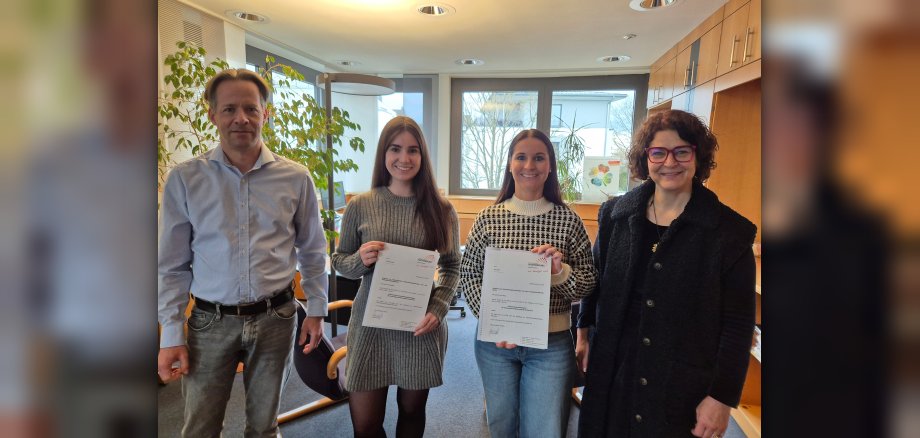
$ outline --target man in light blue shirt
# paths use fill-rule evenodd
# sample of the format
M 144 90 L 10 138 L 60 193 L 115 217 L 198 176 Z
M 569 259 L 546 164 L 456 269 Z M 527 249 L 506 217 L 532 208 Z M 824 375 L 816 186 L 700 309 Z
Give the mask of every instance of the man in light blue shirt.
M 290 372 L 296 324 L 296 305 L 291 286 L 296 266 L 302 274 L 302 287 L 307 298 L 307 315 L 298 344 L 304 345 L 303 354 L 311 353 L 320 340 L 327 303 L 325 265 L 326 244 L 313 183 L 307 168 L 268 151 L 261 138 L 261 129 L 268 117 L 266 106 L 268 87 L 259 75 L 244 69 L 231 69 L 218 73 L 205 88 L 210 120 L 218 128 L 221 146 L 174 167 L 166 181 L 162 197 L 158 261 L 158 318 L 162 327 L 158 365 L 159 376 L 165 383 L 182 377 L 185 410 L 183 436 L 219 436 L 238 361 L 244 364 L 243 378 L 246 391 L 246 436 L 277 436 L 281 388 Z M 195 298 L 195 306 L 187 322 L 184 315 L 191 293 Z

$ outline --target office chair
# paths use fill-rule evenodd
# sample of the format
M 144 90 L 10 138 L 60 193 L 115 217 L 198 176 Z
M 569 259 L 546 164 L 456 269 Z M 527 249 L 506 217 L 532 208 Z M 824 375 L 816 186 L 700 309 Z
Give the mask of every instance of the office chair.
M 344 381 L 345 373 L 343 360 L 347 354 L 347 332 L 329 339 L 324 335 L 316 349 L 308 355 L 302 354 L 302 346 L 294 345 L 294 365 L 298 375 L 309 388 L 323 396 L 321 399 L 283 413 L 279 415 L 278 422 L 281 424 L 341 402 L 347 400 L 348 395 L 344 388 Z M 338 300 L 328 304 L 328 312 L 338 312 L 339 322 L 347 324 L 353 300 Z M 302 301 L 306 299 L 300 284 L 300 275 L 298 271 L 294 279 L 294 293 L 297 300 Z M 299 339 L 303 320 L 307 316 L 303 306 L 299 306 L 297 313 L 297 331 L 294 339 Z M 342 318 L 342 313 L 347 311 L 348 315 Z

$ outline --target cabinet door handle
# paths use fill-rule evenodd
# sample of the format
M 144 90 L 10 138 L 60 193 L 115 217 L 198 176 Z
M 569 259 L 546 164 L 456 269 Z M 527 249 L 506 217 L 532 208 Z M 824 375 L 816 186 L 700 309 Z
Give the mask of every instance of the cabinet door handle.
M 688 88 L 690 84 L 690 77 L 692 69 L 692 67 L 688 67 L 685 71 L 685 75 L 683 83 L 684 90 Z
M 738 36 L 737 35 L 733 35 L 733 43 L 732 48 L 730 54 L 730 67 L 734 65 L 736 62 L 734 59 L 735 50 L 738 42 L 740 42 L 740 40 Z
M 747 30 L 745 41 L 745 44 L 743 60 L 747 60 L 748 58 L 753 56 L 753 48 L 750 54 L 748 47 L 751 41 L 753 41 L 754 29 L 750 27 Z

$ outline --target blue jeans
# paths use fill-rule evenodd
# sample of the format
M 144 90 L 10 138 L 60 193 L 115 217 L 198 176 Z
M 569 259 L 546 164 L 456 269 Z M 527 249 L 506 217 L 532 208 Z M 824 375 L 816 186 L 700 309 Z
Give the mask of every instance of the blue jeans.
M 487 420 L 492 438 L 535 437 L 564 437 L 568 424 L 574 365 L 574 347 L 570 331 L 549 333 L 547 350 L 519 347 L 510 350 L 498 347 L 492 342 L 475 341 L 474 351 L 484 386 Z
M 182 389 L 185 405 L 183 437 L 220 437 L 224 417 L 239 361 L 244 364 L 243 379 L 246 397 L 245 405 L 246 423 L 244 433 L 246 437 L 275 437 L 279 431 L 277 420 L 281 391 L 290 374 L 296 324 L 296 303 L 292 301 L 261 314 L 246 316 L 219 315 L 194 308 L 188 322 L 187 342 L 190 360 L 190 373 L 182 378 Z

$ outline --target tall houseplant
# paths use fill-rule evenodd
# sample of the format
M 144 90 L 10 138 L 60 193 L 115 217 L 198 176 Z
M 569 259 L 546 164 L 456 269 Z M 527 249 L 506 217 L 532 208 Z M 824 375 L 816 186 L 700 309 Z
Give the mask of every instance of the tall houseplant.
M 305 77 L 290 66 L 276 62 L 273 57 L 268 56 L 264 67 L 259 67 L 259 73 L 270 86 L 276 100 L 267 104 L 271 120 L 263 126 L 262 138 L 268 148 L 278 154 L 308 167 L 315 185 L 321 192 L 327 189 L 328 176 L 337 172 L 357 171 L 358 167 L 350 158 L 340 158 L 336 146 L 342 146 L 346 129 L 360 130 L 360 125 L 350 120 L 348 112 L 333 107 L 332 117 L 327 120 L 325 109 L 309 94 L 293 91 L 292 81 L 302 81 Z M 176 52 L 167 56 L 164 62 L 169 71 L 162 80 L 173 90 L 161 95 L 158 100 L 159 127 L 158 150 L 158 165 L 161 180 L 173 157 L 163 143 L 167 139 L 173 142 L 176 150 L 185 149 L 196 155 L 218 145 L 219 141 L 216 129 L 207 118 L 207 103 L 203 97 L 204 88 L 208 80 L 219 71 L 228 68 L 227 62 L 219 59 L 206 63 L 204 49 L 179 41 Z M 334 239 L 336 235 L 332 225 L 335 215 L 333 210 L 323 208 L 321 212 L 326 227 L 327 239 Z M 352 150 L 365 152 L 364 140 L 356 136 L 348 139 L 348 145 Z M 326 141 L 327 132 L 333 136 L 333 148 L 327 149 L 319 144 Z
M 566 124 L 560 117 L 559 121 L 561 126 L 560 130 L 568 133 L 560 140 L 557 152 L 557 166 L 558 178 L 564 202 L 570 205 L 581 198 L 582 169 L 585 151 L 585 144 L 578 132 L 591 125 L 576 126 L 577 111 L 573 116 L 571 125 Z

